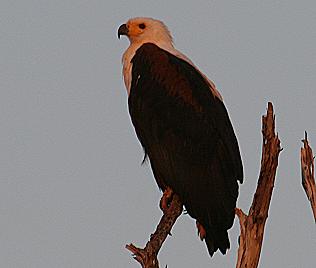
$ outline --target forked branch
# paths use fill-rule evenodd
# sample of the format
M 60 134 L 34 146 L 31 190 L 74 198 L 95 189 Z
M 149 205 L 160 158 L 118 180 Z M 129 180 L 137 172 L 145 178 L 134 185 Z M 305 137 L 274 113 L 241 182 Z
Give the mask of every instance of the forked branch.
M 239 218 L 241 231 L 240 235 L 237 264 L 236 268 L 244 268 L 248 267 L 255 268 L 258 266 L 263 240 L 265 223 L 268 216 L 268 212 L 275 180 L 279 154 L 281 150 L 279 137 L 275 133 L 275 117 L 273 113 L 273 105 L 269 102 L 268 104 L 267 115 L 262 117 L 262 130 L 263 140 L 262 151 L 261 168 L 256 191 L 248 215 L 247 215 L 240 209 L 236 209 L 236 213 Z

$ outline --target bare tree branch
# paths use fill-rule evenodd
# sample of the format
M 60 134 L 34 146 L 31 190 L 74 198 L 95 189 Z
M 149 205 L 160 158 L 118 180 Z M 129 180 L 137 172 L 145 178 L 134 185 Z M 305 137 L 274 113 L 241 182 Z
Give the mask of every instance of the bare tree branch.
M 237 263 L 236 268 L 245 268 L 247 267 L 256 268 L 258 265 L 262 246 L 265 223 L 268 216 L 268 212 L 273 189 L 278 162 L 279 154 L 281 150 L 280 145 L 280 141 L 278 137 L 275 133 L 275 117 L 273 113 L 273 105 L 269 102 L 268 104 L 267 115 L 262 117 L 262 130 L 263 140 L 262 151 L 261 168 L 257 187 L 252 204 L 249 211 L 248 216 L 240 209 L 236 209 L 236 213 L 239 218 L 241 232 L 240 236 Z
M 167 237 L 171 232 L 171 230 L 177 219 L 181 215 L 183 208 L 183 206 L 179 198 L 175 193 L 173 196 L 171 202 L 167 210 L 165 210 L 163 215 L 157 227 L 155 232 L 151 236 L 144 249 L 138 248 L 132 244 L 126 245 L 126 248 L 134 254 L 134 258 L 140 263 L 143 268 L 159 268 L 159 265 L 157 257 L 159 251 L 163 243 Z
M 316 222 L 316 189 L 314 173 L 314 158 L 312 150 L 310 146 L 309 145 L 307 138 L 307 132 L 305 132 L 305 139 L 301 141 L 304 143 L 304 147 L 301 148 L 301 164 L 302 180 L 302 184 L 308 198 L 311 204 L 315 222 Z

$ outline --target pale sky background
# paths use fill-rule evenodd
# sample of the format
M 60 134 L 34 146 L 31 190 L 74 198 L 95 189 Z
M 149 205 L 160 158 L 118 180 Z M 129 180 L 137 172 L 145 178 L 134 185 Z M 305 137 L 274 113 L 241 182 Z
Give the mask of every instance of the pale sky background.
M 316 230 L 310 206 L 301 185 L 299 148 L 306 129 L 316 152 L 316 1 L 261 1 L 257 0 L 239 1 L 104 1 L 86 0 L 26 1 L 2 0 L 0 4 L 0 244 L 0 267 L 77 267 L 140 267 L 125 248 L 125 244 L 132 242 L 143 247 L 162 215 L 158 205 L 161 196 L 148 165 L 141 166 L 143 154 L 128 115 L 126 91 L 121 76 L 121 56 L 129 44 L 126 38 L 117 39 L 117 28 L 129 18 L 136 16 L 148 16 L 164 20 L 173 34 L 176 47 L 188 56 L 217 86 L 223 96 L 239 140 L 245 171 L 245 179 L 240 191 L 238 206 L 247 212 L 257 183 L 261 151 L 261 115 L 266 112 L 267 101 L 273 101 L 276 115 L 276 128 L 281 140 L 282 150 L 265 235 L 259 267 L 313 268 L 316 262 Z M 213 258 L 209 257 L 205 245 L 197 237 L 195 223 L 188 215 L 181 215 L 159 255 L 161 267 L 235 267 L 239 225 L 237 219 L 230 231 L 231 249 L 225 257 L 217 252 Z

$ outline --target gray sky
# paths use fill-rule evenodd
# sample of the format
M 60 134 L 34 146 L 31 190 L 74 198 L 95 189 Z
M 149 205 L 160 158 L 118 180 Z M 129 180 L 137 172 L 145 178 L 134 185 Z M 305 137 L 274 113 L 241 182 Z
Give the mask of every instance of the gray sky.
M 266 228 L 260 267 L 315 267 L 316 233 L 309 204 L 301 186 L 299 148 L 306 129 L 316 152 L 316 74 L 316 1 L 198 1 L 177 1 L 64 1 L 12 1 L 1 1 L 0 10 L 0 247 L 0 267 L 139 267 L 124 247 L 129 241 L 143 247 L 161 216 L 158 205 L 160 194 L 149 167 L 140 165 L 143 154 L 131 124 L 127 109 L 127 98 L 121 75 L 121 56 L 128 45 L 127 39 L 118 40 L 116 34 L 118 26 L 133 16 L 149 16 L 163 20 L 173 33 L 176 47 L 188 56 L 217 86 L 223 96 L 240 143 L 245 173 L 245 181 L 241 187 L 238 206 L 247 212 L 257 183 L 261 150 L 261 115 L 265 113 L 267 101 L 272 101 L 275 107 L 277 128 L 283 147 Z M 179 219 L 159 255 L 161 267 L 235 267 L 239 225 L 237 219 L 230 233 L 231 249 L 225 257 L 218 253 L 211 259 L 208 254 L 204 243 L 200 242 L 196 234 L 195 222 L 185 214 Z

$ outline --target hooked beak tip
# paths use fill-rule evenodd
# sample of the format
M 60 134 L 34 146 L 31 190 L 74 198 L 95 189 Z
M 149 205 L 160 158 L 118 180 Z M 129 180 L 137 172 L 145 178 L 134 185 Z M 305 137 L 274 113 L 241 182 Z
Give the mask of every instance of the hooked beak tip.
M 118 35 L 118 39 L 120 39 L 121 35 L 128 35 L 128 29 L 126 24 L 122 24 L 119 28 L 117 33 Z

